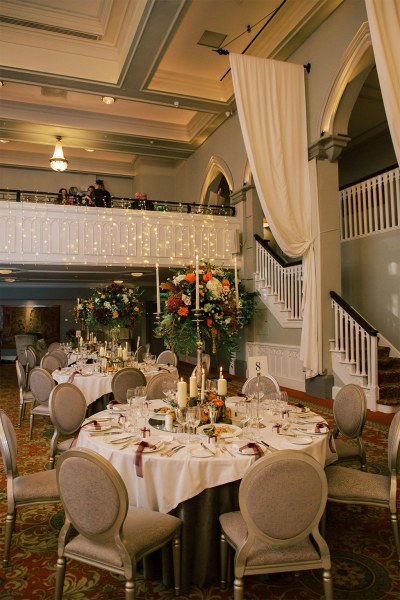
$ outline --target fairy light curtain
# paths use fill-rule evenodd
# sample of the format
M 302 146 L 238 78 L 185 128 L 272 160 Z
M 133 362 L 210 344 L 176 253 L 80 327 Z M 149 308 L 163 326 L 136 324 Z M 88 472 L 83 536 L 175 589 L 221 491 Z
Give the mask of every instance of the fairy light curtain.
M 398 163 L 400 166 L 400 5 L 399 0 L 366 0 L 366 6 L 371 37 L 379 81 L 389 128 Z
M 304 71 L 303 66 L 279 61 L 235 54 L 229 54 L 239 119 L 249 162 L 261 204 L 275 238 L 284 252 L 291 257 L 302 257 L 304 285 L 303 296 L 303 321 L 300 354 L 307 377 L 313 377 L 322 372 L 319 306 L 317 299 L 317 285 L 314 240 L 319 236 L 316 176 L 311 172 L 313 182 L 311 186 L 309 169 L 315 170 L 315 160 L 309 166 L 308 158 Z

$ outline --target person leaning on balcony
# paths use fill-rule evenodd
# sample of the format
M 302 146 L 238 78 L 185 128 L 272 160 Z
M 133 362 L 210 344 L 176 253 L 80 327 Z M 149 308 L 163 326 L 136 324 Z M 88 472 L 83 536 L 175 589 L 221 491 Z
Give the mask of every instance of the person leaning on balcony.
M 66 188 L 60 188 L 58 194 L 57 200 L 57 204 L 67 204 L 68 202 L 68 192 Z
M 93 185 L 89 185 L 86 194 L 83 195 L 81 200 L 81 204 L 83 205 L 94 206 L 93 193 L 94 195 L 95 188 Z
M 111 196 L 109 192 L 105 189 L 104 185 L 104 181 L 100 179 L 97 179 L 94 185 L 95 188 L 92 196 L 94 203 L 95 207 L 104 207 L 111 208 Z
M 134 196 L 134 200 L 131 204 L 131 208 L 139 210 L 154 210 L 154 205 L 147 197 L 147 193 L 141 192 L 136 192 Z

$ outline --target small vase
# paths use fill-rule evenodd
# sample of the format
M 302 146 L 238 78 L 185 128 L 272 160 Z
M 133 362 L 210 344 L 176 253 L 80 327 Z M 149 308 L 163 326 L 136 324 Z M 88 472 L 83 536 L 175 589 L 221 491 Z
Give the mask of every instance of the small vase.
M 116 326 L 115 327 L 111 327 L 108 332 L 109 343 L 110 342 L 111 343 L 111 347 L 114 349 L 118 347 L 119 340 L 120 336 L 120 327 Z

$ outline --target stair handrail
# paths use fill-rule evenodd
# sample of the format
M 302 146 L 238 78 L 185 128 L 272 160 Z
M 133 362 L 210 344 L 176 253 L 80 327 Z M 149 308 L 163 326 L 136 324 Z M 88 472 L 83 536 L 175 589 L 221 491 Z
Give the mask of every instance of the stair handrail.
M 332 306 L 334 310 L 334 350 L 342 355 L 341 362 L 348 365 L 351 369 L 352 374 L 360 377 L 366 380 L 366 385 L 370 388 L 375 400 L 379 400 L 378 373 L 378 330 L 371 325 L 368 321 L 361 316 L 356 309 L 349 304 L 340 296 L 335 291 L 330 291 L 330 296 L 332 299 Z
M 332 299 L 348 313 L 359 325 L 363 327 L 368 334 L 372 336 L 377 336 L 380 332 L 372 326 L 366 319 L 364 319 L 356 309 L 345 301 L 340 295 L 333 291 L 330 291 L 330 295 Z
M 287 312 L 287 317 L 289 321 L 301 321 L 302 317 L 301 313 L 303 288 L 303 279 L 302 260 L 298 260 L 288 261 L 277 255 L 259 235 L 255 234 L 254 237 L 256 241 L 256 280 L 262 282 L 262 287 L 267 291 L 267 295 L 274 297 L 274 303 L 280 304 L 280 310 Z

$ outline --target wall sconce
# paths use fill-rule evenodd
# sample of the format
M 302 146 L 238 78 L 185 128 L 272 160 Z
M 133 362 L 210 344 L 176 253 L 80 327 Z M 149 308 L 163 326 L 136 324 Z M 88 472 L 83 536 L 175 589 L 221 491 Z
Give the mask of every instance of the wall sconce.
M 55 146 L 54 153 L 50 161 L 50 165 L 52 169 L 58 172 L 62 172 L 66 170 L 68 166 L 68 160 L 65 159 L 61 143 L 61 136 L 56 136 L 57 142 Z

